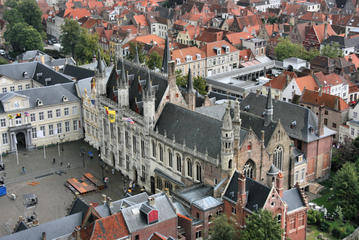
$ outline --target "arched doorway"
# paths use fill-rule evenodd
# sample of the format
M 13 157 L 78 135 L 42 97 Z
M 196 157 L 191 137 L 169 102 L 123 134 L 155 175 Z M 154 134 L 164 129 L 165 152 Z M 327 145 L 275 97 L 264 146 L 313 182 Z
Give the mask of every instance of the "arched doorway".
M 26 149 L 26 145 L 25 134 L 22 132 L 20 132 L 16 134 L 17 148 L 20 149 Z
M 133 182 L 136 183 L 137 183 L 138 179 L 138 175 L 137 170 L 134 166 L 133 168 Z

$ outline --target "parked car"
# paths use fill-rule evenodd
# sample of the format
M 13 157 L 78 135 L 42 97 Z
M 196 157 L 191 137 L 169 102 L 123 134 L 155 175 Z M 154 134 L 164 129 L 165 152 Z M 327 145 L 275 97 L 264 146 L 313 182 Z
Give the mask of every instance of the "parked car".
M 6 54 L 5 50 L 4 49 L 0 49 L 0 55 L 2 55 L 2 56 Z

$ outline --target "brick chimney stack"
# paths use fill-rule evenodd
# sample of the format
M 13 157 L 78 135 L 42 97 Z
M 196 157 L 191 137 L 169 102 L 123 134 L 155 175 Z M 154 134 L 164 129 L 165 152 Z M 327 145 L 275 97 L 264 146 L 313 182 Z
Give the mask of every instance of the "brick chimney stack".
M 276 189 L 278 193 L 281 196 L 279 197 L 283 197 L 283 176 L 281 172 L 279 172 L 276 178 Z
M 244 207 L 246 204 L 246 198 L 247 200 L 246 191 L 246 176 L 245 178 L 244 174 L 240 173 L 239 175 L 238 182 L 238 201 L 240 204 L 240 205 Z

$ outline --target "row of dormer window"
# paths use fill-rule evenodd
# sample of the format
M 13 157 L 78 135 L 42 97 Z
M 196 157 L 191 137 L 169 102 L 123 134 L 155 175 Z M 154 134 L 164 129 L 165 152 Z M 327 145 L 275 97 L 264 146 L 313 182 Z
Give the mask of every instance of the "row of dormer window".
M 193 61 L 193 57 L 191 55 L 187 55 L 185 58 L 186 63 L 187 62 L 189 62 Z M 200 54 L 196 54 L 196 60 L 201 60 L 201 56 Z M 181 63 L 181 59 L 180 58 L 176 58 L 176 63 L 179 64 Z

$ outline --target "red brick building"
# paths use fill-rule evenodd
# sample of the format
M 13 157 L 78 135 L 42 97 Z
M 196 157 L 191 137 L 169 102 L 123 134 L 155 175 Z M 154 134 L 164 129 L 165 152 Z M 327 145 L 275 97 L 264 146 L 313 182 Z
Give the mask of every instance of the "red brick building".
M 270 211 L 273 215 L 281 224 L 281 226 L 284 231 L 284 237 L 296 240 L 306 239 L 307 203 L 302 191 L 297 187 L 284 191 L 283 188 L 283 178 L 281 172 L 273 173 L 273 185 L 271 188 L 256 181 L 250 178 L 247 178 L 236 170 L 235 169 L 223 195 L 224 208 L 223 206 L 224 212 L 228 217 L 233 216 L 236 218 L 240 226 L 245 226 L 245 220 L 246 216 L 256 211 L 263 209 Z

